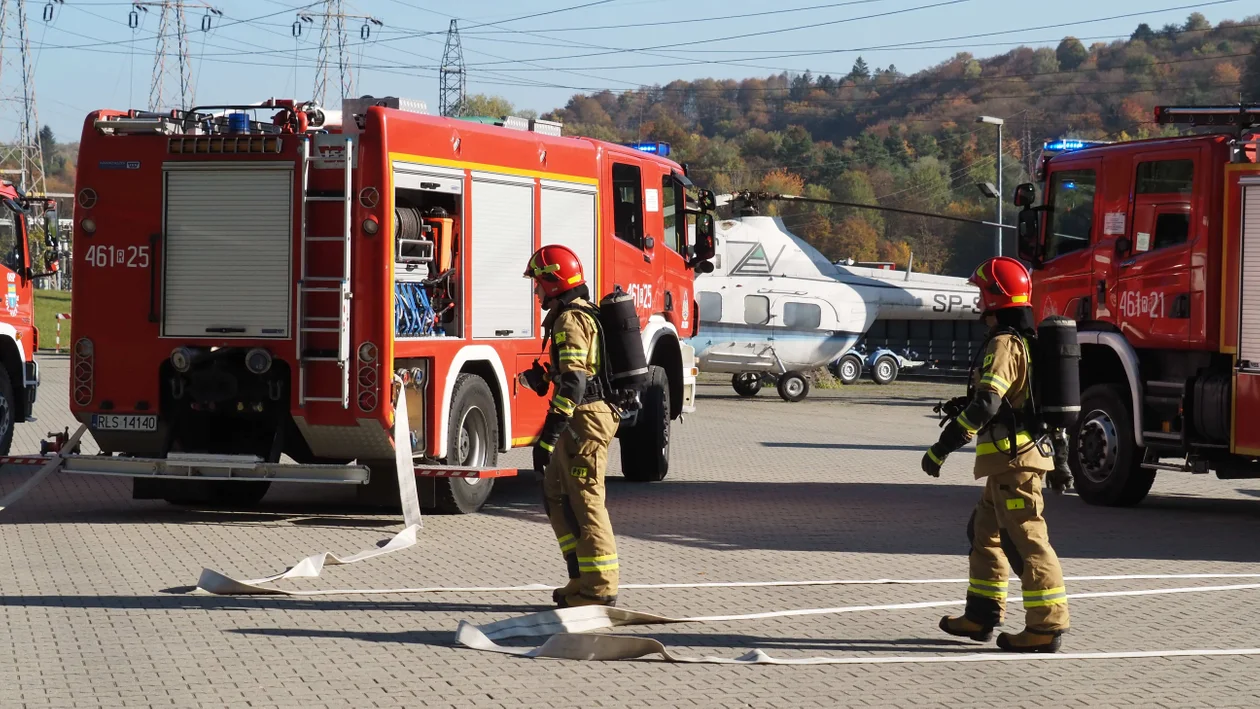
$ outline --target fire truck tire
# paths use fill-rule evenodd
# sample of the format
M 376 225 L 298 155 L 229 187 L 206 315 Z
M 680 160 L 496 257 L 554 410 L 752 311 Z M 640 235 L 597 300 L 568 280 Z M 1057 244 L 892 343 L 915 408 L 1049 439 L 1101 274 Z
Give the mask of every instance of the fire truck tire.
M 12 383 L 7 372 L 0 368 L 0 455 L 9 455 L 15 433 L 16 411 L 16 402 Z
M 664 369 L 657 365 L 649 365 L 649 382 L 641 397 L 642 405 L 635 425 L 620 432 L 620 455 L 623 477 L 634 482 L 655 482 L 665 479 L 669 469 L 670 406 L 668 378 Z
M 1081 414 L 1069 437 L 1069 463 L 1073 476 L 1073 483 L 1081 499 L 1091 505 L 1120 507 L 1136 505 L 1148 494 L 1156 473 L 1141 467 L 1144 451 L 1136 446 L 1131 413 L 1126 402 L 1126 391 L 1116 384 L 1099 384 L 1090 387 L 1081 395 Z
M 755 372 L 745 372 L 732 375 L 732 387 L 739 396 L 744 397 L 752 397 L 757 395 L 762 388 L 762 383 L 760 374 Z
M 786 401 L 795 403 L 805 399 L 810 389 L 809 380 L 800 372 L 793 370 L 787 372 L 780 376 L 776 385 L 779 395 Z
M 479 375 L 460 374 L 453 389 L 448 427 L 448 442 L 446 464 L 473 467 L 493 467 L 497 461 L 499 434 L 498 415 L 494 397 L 487 383 Z M 494 479 L 439 478 L 435 482 L 435 506 L 437 511 L 446 514 L 467 514 L 476 512 L 484 505 L 492 490 Z

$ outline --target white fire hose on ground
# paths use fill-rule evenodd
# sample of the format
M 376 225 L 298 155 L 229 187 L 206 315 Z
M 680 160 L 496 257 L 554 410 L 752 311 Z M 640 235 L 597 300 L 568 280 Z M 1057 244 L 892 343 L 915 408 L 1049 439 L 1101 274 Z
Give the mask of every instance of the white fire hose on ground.
M 952 655 L 893 657 L 816 657 L 780 659 L 756 648 L 734 658 L 684 656 L 672 651 L 656 639 L 642 636 L 601 634 L 592 632 L 627 626 L 691 623 L 708 623 L 861 612 L 882 612 L 965 605 L 964 599 L 906 603 L 783 610 L 731 615 L 672 617 L 615 607 L 593 606 L 547 610 L 478 626 L 461 620 L 454 636 L 455 643 L 469 648 L 528 658 L 549 658 L 579 660 L 631 660 L 654 656 L 677 663 L 810 665 L 823 664 L 888 664 L 1160 658 L 1164 657 L 1260 655 L 1260 648 L 1159 650 L 1149 651 L 1039 654 L 1011 654 L 992 652 Z M 263 595 L 308 596 L 491 592 L 549 592 L 556 586 L 539 583 L 493 587 L 442 587 L 292 591 L 267 585 L 285 579 L 319 577 L 326 566 L 348 565 L 415 546 L 422 524 L 414 473 L 404 388 L 400 391 L 394 423 L 395 458 L 404 528 L 385 543 L 342 558 L 329 551 L 307 557 L 281 573 L 257 579 L 238 580 L 204 567 L 193 595 Z M 966 584 L 966 579 L 877 579 L 869 580 L 841 580 L 623 584 L 622 589 L 682 589 L 809 586 Z M 0 501 L 0 512 L 17 501 L 51 474 L 59 470 L 86 430 L 83 424 L 33 476 Z M 1072 594 L 1071 599 L 1219 592 L 1260 589 L 1260 583 Z M 1149 574 L 1067 577 L 1065 581 L 1168 580 L 1173 579 L 1260 579 L 1260 574 Z M 516 638 L 547 638 L 537 647 L 504 646 L 495 641 Z

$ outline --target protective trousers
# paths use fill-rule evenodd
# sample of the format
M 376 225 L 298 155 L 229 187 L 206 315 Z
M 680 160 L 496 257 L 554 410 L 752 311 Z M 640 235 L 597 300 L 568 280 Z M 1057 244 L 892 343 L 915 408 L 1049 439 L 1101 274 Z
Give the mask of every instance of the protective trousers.
M 619 421 L 617 414 L 604 401 L 577 406 L 542 475 L 545 508 L 568 568 L 570 579 L 576 581 L 577 593 L 592 601 L 614 601 L 618 588 L 619 566 L 614 535 L 605 505 L 605 477 L 609 445 L 617 430 Z
M 981 499 L 973 514 L 968 531 L 972 547 L 969 557 L 970 571 L 966 616 L 974 622 L 987 627 L 999 626 L 1004 615 L 1008 578 L 1008 561 L 1021 580 L 1027 629 L 1037 631 L 1065 631 L 1070 626 L 1067 599 L 1059 558 L 1049 542 L 1047 526 L 1043 516 L 1042 481 L 1044 470 L 1013 470 L 988 477 Z

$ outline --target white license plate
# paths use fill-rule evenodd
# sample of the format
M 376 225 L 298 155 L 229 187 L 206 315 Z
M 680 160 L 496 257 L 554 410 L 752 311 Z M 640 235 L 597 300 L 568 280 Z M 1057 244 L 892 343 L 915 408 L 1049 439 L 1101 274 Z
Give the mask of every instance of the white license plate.
M 157 432 L 157 415 L 132 415 L 118 414 L 114 415 L 100 414 L 94 414 L 91 420 L 91 428 L 99 430 L 140 431 L 151 432 Z

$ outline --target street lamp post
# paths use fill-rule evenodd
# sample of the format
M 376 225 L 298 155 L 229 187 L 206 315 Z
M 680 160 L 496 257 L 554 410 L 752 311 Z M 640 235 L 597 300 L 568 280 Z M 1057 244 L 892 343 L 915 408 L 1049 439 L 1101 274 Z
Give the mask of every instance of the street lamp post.
M 997 211 L 996 220 L 998 224 L 1002 224 L 1003 203 L 1002 190 L 1003 154 L 1002 131 L 1004 120 L 1000 118 L 988 116 L 980 116 L 976 119 L 976 123 L 984 123 L 996 125 L 997 129 L 997 151 L 996 155 L 997 173 Z M 1002 228 L 998 225 L 995 230 L 995 252 L 997 256 L 1002 256 Z

